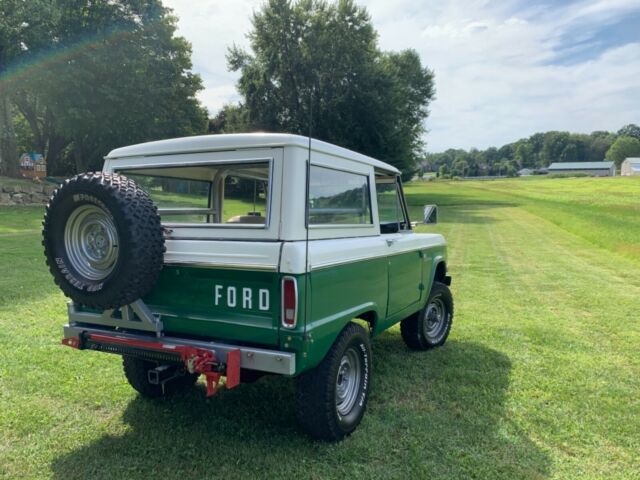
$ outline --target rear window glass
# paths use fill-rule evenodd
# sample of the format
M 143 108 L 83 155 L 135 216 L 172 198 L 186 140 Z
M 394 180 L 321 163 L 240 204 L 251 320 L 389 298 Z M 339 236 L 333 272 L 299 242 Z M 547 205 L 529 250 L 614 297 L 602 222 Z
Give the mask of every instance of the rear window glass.
M 217 164 L 209 166 L 175 167 L 126 170 L 120 172 L 135 181 L 147 191 L 158 208 L 163 223 L 200 223 L 265 226 L 269 206 L 270 165 L 267 161 L 248 164 Z
M 372 220 L 370 204 L 370 193 L 368 176 L 316 166 L 311 166 L 311 170 L 309 190 L 309 225 L 342 225 L 371 224 Z

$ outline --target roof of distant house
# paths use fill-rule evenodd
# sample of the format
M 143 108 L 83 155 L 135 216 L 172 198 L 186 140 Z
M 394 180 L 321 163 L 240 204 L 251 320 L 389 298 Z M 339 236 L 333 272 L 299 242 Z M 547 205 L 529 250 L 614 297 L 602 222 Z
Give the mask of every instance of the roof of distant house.
M 614 164 L 614 162 L 604 161 L 597 162 L 556 162 L 549 165 L 548 170 L 607 170 L 611 168 Z

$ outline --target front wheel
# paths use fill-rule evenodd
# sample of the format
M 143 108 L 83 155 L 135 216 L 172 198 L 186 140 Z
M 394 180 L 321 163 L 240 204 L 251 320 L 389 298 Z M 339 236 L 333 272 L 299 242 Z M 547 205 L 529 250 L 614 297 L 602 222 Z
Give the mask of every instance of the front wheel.
M 450 289 L 444 284 L 434 281 L 429 297 L 425 306 L 421 311 L 407 318 L 401 322 L 401 332 L 403 340 L 408 347 L 415 350 L 425 350 L 440 346 L 444 344 L 449 334 L 452 325 L 453 315 L 453 299 Z
M 354 322 L 345 327 L 338 337 L 325 358 L 317 367 L 299 376 L 296 385 L 296 411 L 298 420 L 302 427 L 314 438 L 330 441 L 339 441 L 354 431 L 360 422 L 365 412 L 371 379 L 371 351 L 368 332 Z

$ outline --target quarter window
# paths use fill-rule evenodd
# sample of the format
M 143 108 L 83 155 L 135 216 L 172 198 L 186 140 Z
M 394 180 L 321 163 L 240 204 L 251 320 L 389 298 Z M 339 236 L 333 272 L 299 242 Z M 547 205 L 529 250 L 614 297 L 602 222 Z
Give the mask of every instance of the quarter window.
M 372 224 L 369 182 L 368 176 L 316 166 L 311 166 L 309 192 L 309 225 L 351 225 Z

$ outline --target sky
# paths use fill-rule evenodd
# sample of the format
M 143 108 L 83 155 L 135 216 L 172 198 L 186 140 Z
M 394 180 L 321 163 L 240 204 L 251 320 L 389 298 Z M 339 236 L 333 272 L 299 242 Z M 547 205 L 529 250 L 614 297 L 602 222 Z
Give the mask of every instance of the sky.
M 418 52 L 423 63 L 435 72 L 436 96 L 425 124 L 427 151 L 438 152 L 450 148 L 484 148 L 502 145 L 541 131 L 558 130 L 587 133 L 596 130 L 616 131 L 627 123 L 640 124 L 640 0 L 529 0 L 482 1 L 478 0 L 427 1 L 413 0 L 361 0 L 357 3 L 366 7 L 378 32 L 380 49 L 395 51 L 411 48 Z M 240 100 L 235 85 L 239 74 L 227 71 L 225 53 L 231 44 L 248 47 L 246 35 L 251 28 L 250 15 L 264 3 L 260 0 L 163 0 L 179 18 L 178 33 L 192 43 L 194 70 L 202 76 L 205 88 L 198 97 L 213 115 L 225 104 Z

